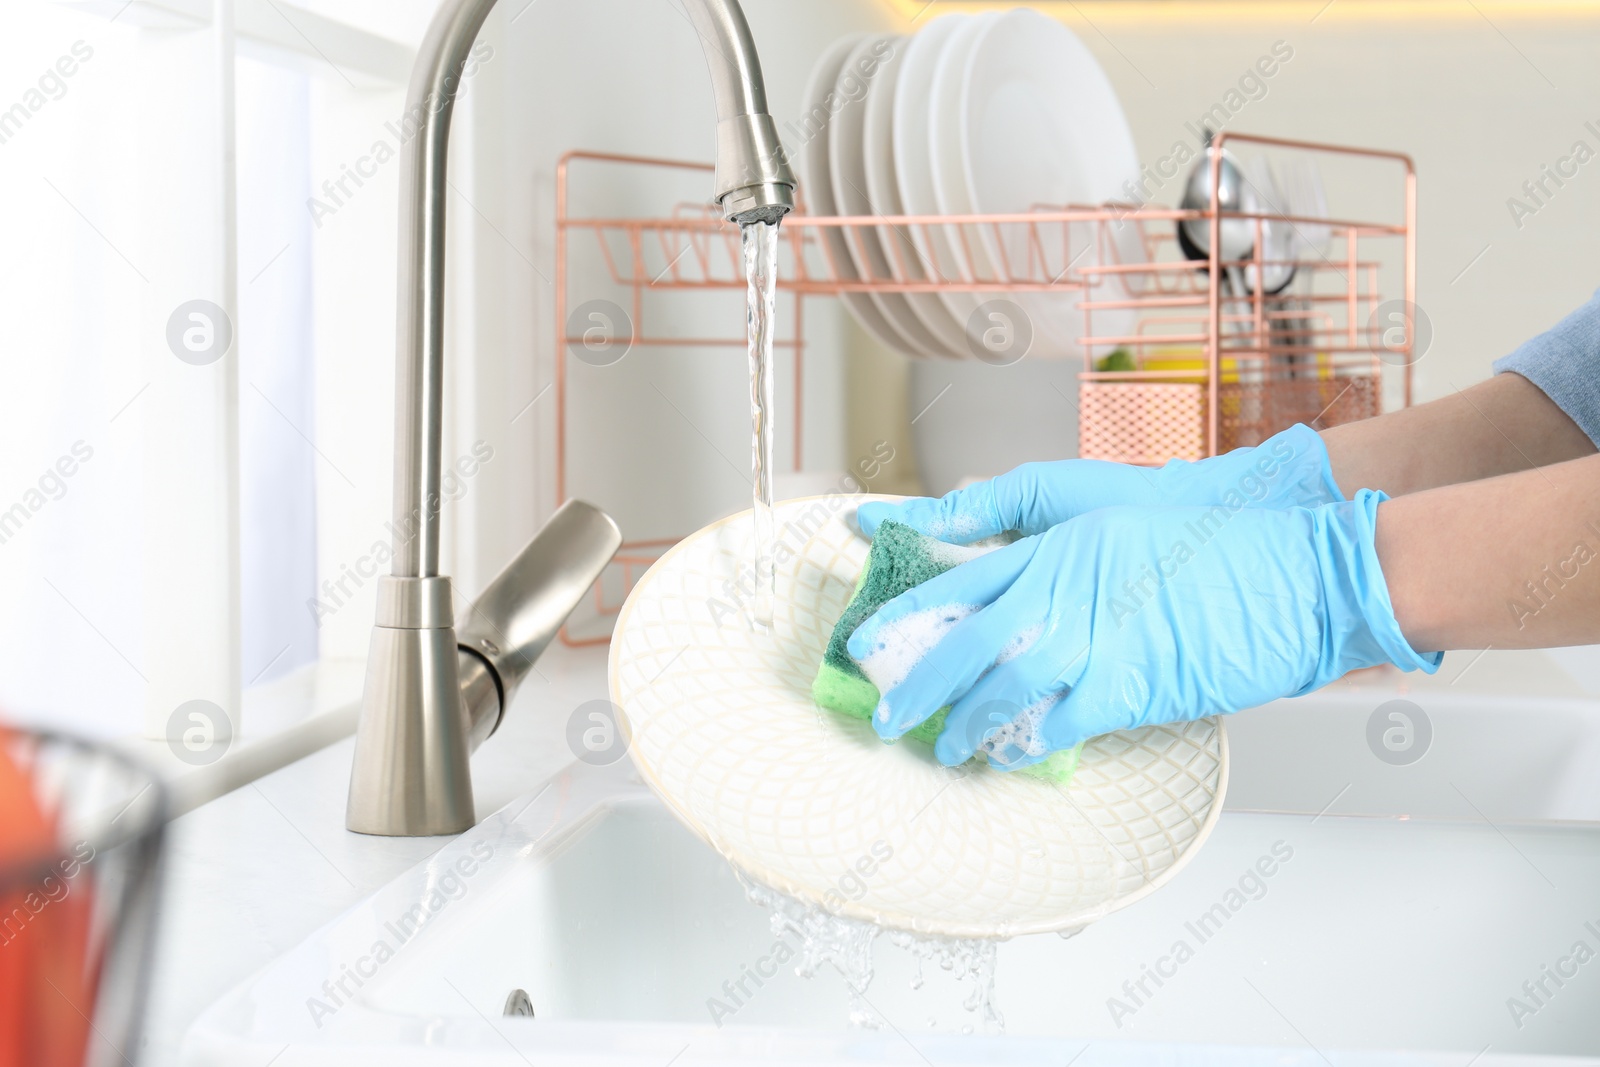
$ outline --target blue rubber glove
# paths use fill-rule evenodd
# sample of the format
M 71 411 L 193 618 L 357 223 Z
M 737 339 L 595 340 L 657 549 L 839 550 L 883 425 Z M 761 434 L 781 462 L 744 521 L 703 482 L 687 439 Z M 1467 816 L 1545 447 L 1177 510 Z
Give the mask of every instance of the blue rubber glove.
M 942 498 L 913 498 L 898 503 L 868 502 L 857 508 L 857 520 L 864 534 L 872 536 L 881 522 L 889 518 L 944 541 L 965 544 L 1013 529 L 1027 535 L 1038 534 L 1061 522 L 1103 507 L 1124 505 L 1239 506 L 1281 509 L 1295 506 L 1312 507 L 1345 499 L 1333 478 L 1325 448 L 1318 433 L 1300 423 L 1257 445 L 1195 462 L 1172 460 L 1159 469 L 1090 459 L 1027 463 L 1004 475 L 951 492 Z
M 895 739 L 946 704 L 954 704 L 935 749 L 942 763 L 957 766 L 981 749 L 993 764 L 1015 768 L 1103 733 L 1230 712 L 1316 689 L 1354 669 L 1385 663 L 1433 673 L 1443 654 L 1419 654 L 1403 639 L 1373 543 L 1381 493 L 1361 489 L 1354 500 L 1309 508 L 1121 507 L 1100 509 L 957 566 L 889 602 L 857 629 L 847 647 L 856 660 L 905 665 L 877 708 L 873 722 L 881 738 Z

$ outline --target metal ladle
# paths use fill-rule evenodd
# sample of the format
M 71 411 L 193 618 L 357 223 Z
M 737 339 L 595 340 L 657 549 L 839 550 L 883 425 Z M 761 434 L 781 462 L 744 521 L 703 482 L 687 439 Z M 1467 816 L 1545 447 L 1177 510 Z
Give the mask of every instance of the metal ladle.
M 1252 214 L 1258 212 L 1258 203 L 1234 156 L 1226 150 L 1214 147 L 1212 130 L 1205 130 L 1205 151 L 1193 167 L 1186 181 L 1180 205 L 1183 210 L 1209 213 L 1211 206 L 1211 162 L 1214 151 L 1222 153 L 1218 169 L 1217 208 L 1222 214 Z M 1246 218 L 1223 218 L 1219 224 L 1220 245 L 1218 260 L 1224 262 L 1243 260 L 1251 255 L 1254 247 L 1254 221 Z M 1179 220 L 1176 239 L 1185 256 L 1192 261 L 1210 261 L 1210 218 L 1204 216 Z M 1248 292 L 1242 273 L 1237 266 L 1224 267 L 1226 284 L 1230 293 L 1243 298 Z M 1237 333 L 1243 324 L 1235 323 L 1232 329 Z
M 1222 148 L 1218 182 L 1217 206 L 1220 213 L 1249 214 L 1258 212 L 1258 203 L 1232 153 Z M 1205 131 L 1205 153 L 1195 164 L 1186 181 L 1180 205 L 1183 210 L 1208 212 L 1211 205 L 1210 165 L 1212 153 L 1218 151 L 1212 144 L 1212 130 Z M 1236 261 L 1250 256 L 1254 246 L 1254 223 L 1250 219 L 1226 218 L 1221 221 L 1219 260 Z M 1208 217 L 1181 219 L 1176 230 L 1179 244 L 1187 259 L 1198 261 L 1208 260 L 1210 256 L 1210 225 Z

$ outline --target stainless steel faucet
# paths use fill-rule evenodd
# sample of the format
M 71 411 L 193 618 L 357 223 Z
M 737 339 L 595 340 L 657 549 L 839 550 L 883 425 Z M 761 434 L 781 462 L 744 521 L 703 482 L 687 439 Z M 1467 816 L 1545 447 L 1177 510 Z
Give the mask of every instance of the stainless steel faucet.
M 394 513 L 398 534 L 391 575 L 381 578 L 347 807 L 347 828 L 388 837 L 462 833 L 475 822 L 468 756 L 496 729 L 517 685 L 621 544 L 616 524 L 603 512 L 579 501 L 568 501 L 454 624 L 450 579 L 439 574 L 447 150 L 450 118 L 467 56 L 495 0 L 444 0 L 421 45 L 408 92 L 408 113 L 422 123 L 402 150 L 398 304 Z M 684 0 L 710 68 L 718 116 L 715 198 L 730 221 L 775 223 L 793 207 L 794 180 L 767 106 L 758 55 L 738 0 Z

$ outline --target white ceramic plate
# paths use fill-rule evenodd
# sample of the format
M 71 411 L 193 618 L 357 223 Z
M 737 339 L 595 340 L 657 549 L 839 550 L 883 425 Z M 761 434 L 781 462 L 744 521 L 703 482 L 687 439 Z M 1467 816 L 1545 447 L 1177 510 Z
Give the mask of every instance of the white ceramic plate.
M 891 35 L 865 39 L 848 55 L 835 90 L 849 100 L 847 78 L 862 94 L 843 107 L 829 122 L 829 161 L 835 205 L 841 216 L 881 215 L 885 213 L 869 192 L 866 171 L 866 119 L 873 92 L 882 80 L 893 77 L 894 68 L 884 69 L 884 56 L 896 56 L 906 48 L 906 39 Z M 962 353 L 952 350 L 918 317 L 902 293 L 869 294 L 890 322 L 921 355 L 954 358 Z M 879 230 L 858 228 L 845 238 L 859 276 L 887 280 L 895 276 Z
M 814 706 L 809 690 L 833 626 L 847 602 L 869 546 L 853 529 L 854 498 L 834 494 L 781 502 L 777 609 L 772 630 L 756 630 L 740 612 L 737 582 L 750 571 L 752 519 L 745 511 L 692 534 L 661 557 L 635 586 L 620 614 L 609 652 L 610 691 L 631 729 L 630 755 L 641 775 L 675 815 L 749 877 L 791 896 L 853 918 L 938 937 L 1001 937 L 1078 928 L 1150 893 L 1173 877 L 1207 837 L 1220 814 L 1228 770 L 1223 726 L 1213 719 L 1106 735 L 1086 744 L 1074 779 L 1065 788 L 984 767 L 943 769 L 925 744 L 883 745 L 868 724 Z M 840 894 L 839 881 L 864 855 L 881 859 L 886 849 L 893 859 L 875 864 L 864 891 Z
M 1138 161 L 1130 128 L 1109 79 L 1079 38 L 1060 22 L 1030 9 L 1013 9 L 983 27 L 968 56 L 959 103 L 946 120 L 960 130 L 956 165 L 963 168 L 968 210 L 983 213 L 1025 212 L 1035 205 L 1092 205 L 1129 198 L 1123 183 L 1138 179 Z M 1020 293 L 1014 298 L 1034 322 L 1034 356 L 1082 356 L 1078 340 L 1085 330 L 1079 291 L 1060 294 Z M 1130 223 L 1111 230 L 1107 248 L 1093 225 L 1073 226 L 1069 256 L 1056 240 L 1046 240 L 1047 267 L 1054 276 L 1075 259 L 1079 263 L 1138 262 L 1145 257 L 1136 227 Z M 991 226 L 979 233 L 992 262 L 1026 262 L 1029 253 L 1026 229 L 1006 226 L 998 235 Z M 1122 335 L 1133 329 L 1132 311 L 1102 310 L 1092 313 L 1096 335 Z M 1089 291 L 1090 299 L 1126 299 L 1127 286 L 1109 277 Z
M 987 12 L 972 19 L 953 33 L 941 51 L 929 92 L 928 135 L 929 165 L 936 207 L 943 215 L 969 215 L 974 211 L 966 180 L 960 116 L 964 108 L 964 71 L 975 46 L 1002 16 L 999 12 Z M 982 227 L 967 226 L 948 230 L 951 253 L 963 281 L 994 281 L 996 276 L 980 235 Z M 992 295 L 971 292 L 948 292 L 939 294 L 958 321 L 971 328 L 973 315 Z
M 867 193 L 877 215 L 905 215 L 896 176 L 893 134 L 894 109 L 901 68 L 913 39 L 901 37 L 868 89 L 861 141 Z M 970 355 L 960 325 L 953 320 L 936 293 L 905 293 L 900 297 L 938 342 L 937 354 L 966 358 Z M 898 282 L 925 282 L 928 276 L 910 230 L 903 226 L 888 226 L 879 233 L 892 274 Z
M 895 177 L 904 214 L 935 215 L 940 213 L 931 173 L 930 124 L 930 96 L 942 49 L 972 18 L 962 14 L 947 14 L 932 21 L 911 37 L 899 70 L 892 111 L 892 135 Z M 923 269 L 931 281 L 960 281 L 963 276 L 945 226 L 913 227 L 909 233 Z M 934 296 L 945 312 L 925 320 L 956 351 L 969 351 L 965 331 L 965 317 L 950 310 L 940 293 Z
M 806 207 L 814 216 L 836 215 L 829 161 L 831 113 L 828 102 L 848 58 L 863 40 L 863 34 L 839 39 L 827 49 L 813 68 L 804 91 L 801 128 L 816 131 L 805 143 L 798 147 L 802 193 Z M 842 292 L 840 299 L 867 332 L 880 342 L 907 355 L 918 355 L 918 349 L 899 333 L 869 295 L 861 292 Z M 846 240 L 835 227 L 819 227 L 820 235 L 834 268 L 843 279 L 854 280 L 858 277 Z

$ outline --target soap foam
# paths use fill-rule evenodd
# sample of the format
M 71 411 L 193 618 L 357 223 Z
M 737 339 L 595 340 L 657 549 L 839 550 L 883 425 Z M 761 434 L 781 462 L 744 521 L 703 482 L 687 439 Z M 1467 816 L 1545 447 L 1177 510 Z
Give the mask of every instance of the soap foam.
M 958 624 L 980 610 L 976 605 L 941 605 L 914 612 L 879 627 L 872 648 L 862 657 L 857 660 L 863 672 L 882 694 L 886 694 L 904 682 L 915 666 Z M 886 718 L 887 708 L 881 701 L 877 713 L 880 719 Z
M 1023 630 L 1002 648 L 996 659 L 996 665 L 1003 664 L 1017 657 L 1031 648 L 1043 633 L 1043 624 L 1035 624 Z
M 915 612 L 879 628 L 876 642 L 866 656 L 857 660 L 863 672 L 883 695 L 904 682 L 911 671 L 958 623 L 979 610 L 977 605 L 943 605 Z M 959 545 L 937 542 L 928 546 L 927 551 L 933 562 L 950 569 L 1005 546 L 1004 538 L 992 538 L 978 545 Z M 1013 655 L 1022 652 L 1039 635 L 1036 627 L 1025 644 L 1019 645 Z M 882 721 L 887 721 L 888 708 L 881 701 L 875 715 Z
M 972 545 L 951 544 L 943 541 L 937 541 L 926 546 L 930 558 L 942 566 L 953 567 L 971 560 L 995 550 L 1004 545 L 979 543 Z
M 1047 714 L 1064 696 L 1058 693 L 1048 696 L 1024 709 L 1008 723 L 1000 727 L 982 741 L 978 747 L 986 753 L 991 763 L 1004 767 L 1017 762 L 1025 757 L 1044 757 L 1049 751 L 1042 727 Z
M 928 535 L 942 540 L 946 538 L 967 538 L 980 528 L 979 520 L 970 513 L 962 512 L 947 518 L 939 518 L 928 520 L 925 528 Z

